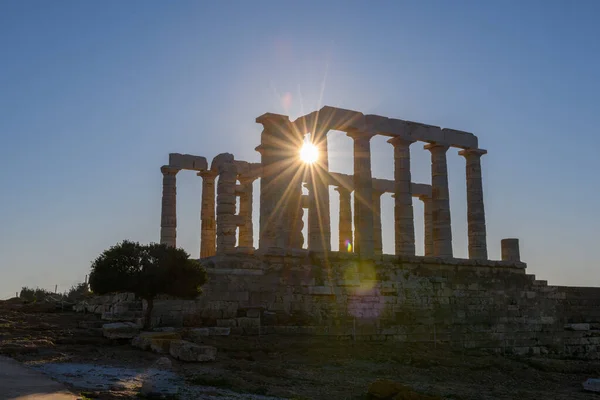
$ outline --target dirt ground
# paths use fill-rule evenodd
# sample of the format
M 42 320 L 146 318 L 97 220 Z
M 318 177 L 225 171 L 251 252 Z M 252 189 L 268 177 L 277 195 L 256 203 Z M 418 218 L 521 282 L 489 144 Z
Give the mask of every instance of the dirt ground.
M 367 388 L 375 379 L 390 379 L 410 387 L 416 392 L 444 399 L 600 399 L 600 396 L 582 391 L 582 382 L 591 377 L 600 377 L 600 361 L 563 360 L 547 358 L 515 358 L 452 350 L 443 346 L 341 341 L 324 338 L 284 338 L 267 335 L 260 337 L 229 337 L 207 338 L 206 343 L 218 347 L 218 361 L 202 364 L 183 363 L 173 360 L 173 371 L 185 378 L 188 385 L 198 385 L 226 389 L 239 393 L 271 396 L 293 399 L 367 399 Z M 103 366 L 136 368 L 140 369 L 149 368 L 161 355 L 135 349 L 126 343 L 111 341 L 102 337 L 97 316 L 57 311 L 42 305 L 27 305 L 5 302 L 0 305 L 0 353 L 32 366 L 48 363 L 87 363 Z M 114 399 L 139 398 L 134 390 L 83 390 L 75 385 L 72 390 L 83 398 Z

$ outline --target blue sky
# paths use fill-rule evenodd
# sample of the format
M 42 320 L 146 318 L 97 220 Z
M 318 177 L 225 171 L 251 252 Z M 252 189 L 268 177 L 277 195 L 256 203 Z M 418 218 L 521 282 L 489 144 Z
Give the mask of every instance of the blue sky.
M 253 119 L 268 111 L 294 117 L 328 105 L 474 132 L 489 154 L 482 159 L 490 257 L 500 258 L 500 238 L 520 237 L 523 258 L 531 272 L 553 284 L 600 285 L 595 244 L 600 236 L 598 158 L 597 114 L 600 107 L 600 27 L 597 23 L 600 3 L 593 1 L 412 1 L 335 2 L 243 1 L 221 2 L 183 1 L 43 1 L 9 0 L 0 2 L 0 155 L 4 166 L 0 171 L 0 299 L 27 285 L 63 290 L 84 278 L 93 259 L 107 247 L 125 238 L 146 242 L 159 240 L 161 181 L 160 166 L 167 162 L 169 152 L 193 153 L 211 158 L 222 152 L 233 152 L 238 160 L 257 161 L 260 127 Z M 178 174 L 179 244 L 195 256 L 199 253 L 200 178 L 190 172 Z M 448 153 L 455 255 L 467 255 L 464 159 L 451 149 Z M 351 140 L 336 132 L 330 136 L 331 170 L 352 173 Z M 382 137 L 372 139 L 374 177 L 393 178 L 392 148 Z M 413 181 L 430 182 L 429 155 L 419 143 L 412 145 Z M 385 251 L 393 251 L 392 202 L 389 195 L 383 199 Z M 422 251 L 422 206 L 415 202 L 418 251 Z M 337 225 L 337 193 L 331 192 L 334 230 Z

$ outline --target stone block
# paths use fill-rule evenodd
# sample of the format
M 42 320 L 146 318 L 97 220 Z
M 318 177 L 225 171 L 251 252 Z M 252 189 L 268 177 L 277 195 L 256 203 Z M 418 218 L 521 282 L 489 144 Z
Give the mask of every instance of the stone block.
M 575 323 L 573 324 L 569 324 L 565 325 L 564 329 L 566 330 L 577 331 L 589 331 L 590 329 L 590 324 L 588 323 Z
M 217 350 L 214 346 L 200 345 L 182 340 L 173 340 L 170 344 L 169 354 L 178 360 L 190 362 L 201 362 L 214 361 L 216 358 Z
M 209 166 L 205 157 L 197 156 L 187 154 L 173 153 L 169 153 L 169 166 L 181 169 L 200 171 L 207 170 Z
M 104 337 L 111 339 L 131 339 L 138 335 L 139 331 L 139 328 L 137 324 L 130 322 L 120 322 L 116 323 L 104 324 L 102 328 Z
M 230 328 L 235 327 L 237 326 L 237 322 L 235 319 L 231 318 L 229 319 L 218 319 L 217 322 L 217 326 L 220 327 L 225 327 Z
M 230 327 L 210 327 L 209 326 L 208 331 L 209 336 L 226 336 L 230 335 Z
M 241 317 L 236 319 L 237 321 L 237 325 L 242 328 L 254 328 L 254 327 L 258 328 L 260 325 L 260 319 L 258 318 Z
M 138 336 L 134 337 L 131 343 L 133 347 L 139 348 L 143 350 L 151 350 L 153 343 L 159 340 L 181 340 L 181 335 L 176 332 L 141 332 Z
M 584 390 L 594 392 L 600 393 L 600 378 L 590 378 L 583 383 L 583 386 Z

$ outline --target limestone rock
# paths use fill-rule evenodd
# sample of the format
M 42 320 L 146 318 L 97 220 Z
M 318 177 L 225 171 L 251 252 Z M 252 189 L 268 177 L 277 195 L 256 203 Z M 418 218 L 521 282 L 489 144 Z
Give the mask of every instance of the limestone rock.
M 114 323 L 104 324 L 102 328 L 104 336 L 110 339 L 131 339 L 138 335 L 139 331 L 139 328 L 137 324 L 130 322 L 120 322 Z
M 584 390 L 589 391 L 600 393 L 600 378 L 591 378 L 589 379 L 583 383 L 583 386 Z
M 215 361 L 217 350 L 214 346 L 199 345 L 183 340 L 175 340 L 170 342 L 170 355 L 179 360 L 193 362 L 198 362 Z
M 142 332 L 132 340 L 132 346 L 145 350 L 150 350 L 157 353 L 169 353 L 170 343 L 173 340 L 181 340 L 181 335 L 176 332 Z

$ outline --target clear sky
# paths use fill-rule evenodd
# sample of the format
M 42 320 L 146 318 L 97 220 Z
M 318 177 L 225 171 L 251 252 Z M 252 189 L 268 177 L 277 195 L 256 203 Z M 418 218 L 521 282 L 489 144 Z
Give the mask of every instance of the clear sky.
M 289 114 L 292 118 L 328 105 L 474 132 L 489 154 L 482 158 L 490 257 L 500 258 L 500 238 L 518 237 L 529 272 L 553 284 L 600 285 L 597 242 L 600 237 L 598 156 L 600 141 L 598 132 L 600 51 L 600 1 L 316 1 L 80 1 L 5 0 L 0 2 L 0 179 L 0 299 L 27 285 L 62 290 L 84 279 L 92 260 L 105 248 L 124 238 L 145 242 L 159 241 L 161 182 L 160 166 L 167 163 L 169 151 L 213 157 L 220 152 L 233 152 L 237 159 L 257 162 L 260 127 L 253 119 L 266 112 Z M 179 244 L 195 256 L 199 254 L 200 177 L 184 171 L 178 175 Z M 467 256 L 464 159 L 453 148 L 448 153 L 455 256 Z M 335 133 L 329 138 L 332 171 L 352 173 L 351 139 Z M 374 177 L 393 177 L 392 147 L 382 137 L 372 141 Z M 430 183 L 429 156 L 418 142 L 412 146 L 413 181 Z M 384 251 L 393 252 L 392 201 L 388 194 L 383 200 Z M 422 205 L 415 201 L 418 252 L 422 252 Z M 337 226 L 337 193 L 332 192 L 333 231 Z

